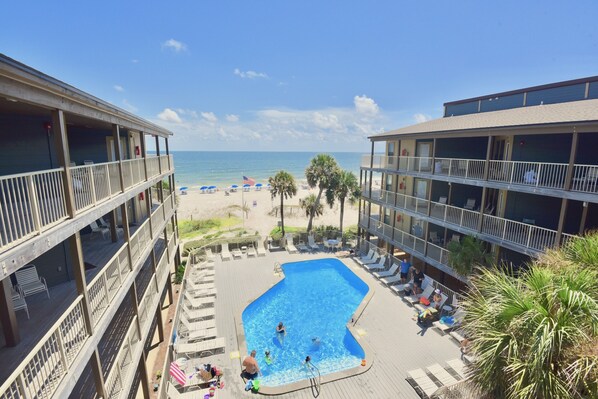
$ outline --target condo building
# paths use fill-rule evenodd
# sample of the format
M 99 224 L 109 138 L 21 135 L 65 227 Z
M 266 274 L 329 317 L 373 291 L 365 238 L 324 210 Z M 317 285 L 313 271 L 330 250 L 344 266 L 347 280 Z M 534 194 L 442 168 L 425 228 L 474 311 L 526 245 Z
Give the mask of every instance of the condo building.
M 0 279 L 0 398 L 125 398 L 139 391 L 149 398 L 149 387 L 146 354 L 154 336 L 164 339 L 162 313 L 163 304 L 172 303 L 171 274 L 180 260 L 174 185 L 174 167 L 168 144 L 170 131 L 12 59 L 0 54 Z
M 362 191 L 359 220 L 361 245 L 394 254 L 404 252 L 432 278 L 452 288 L 460 289 L 468 278 L 457 273 L 449 264 L 449 242 L 462 241 L 465 236 L 477 237 L 494 262 L 505 262 L 516 269 L 543 252 L 598 226 L 598 76 L 444 103 L 444 117 L 371 136 L 371 153 L 362 157 L 360 175 Z

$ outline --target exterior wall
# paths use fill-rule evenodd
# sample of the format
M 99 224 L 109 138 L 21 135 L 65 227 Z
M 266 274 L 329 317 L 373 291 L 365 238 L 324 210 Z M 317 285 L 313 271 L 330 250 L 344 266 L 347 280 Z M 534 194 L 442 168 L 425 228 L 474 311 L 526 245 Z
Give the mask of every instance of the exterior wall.
M 112 137 L 112 132 L 107 130 L 91 129 L 86 129 L 78 127 L 68 127 L 68 136 L 70 155 L 71 161 L 76 163 L 78 165 L 83 165 L 85 160 L 91 160 L 95 163 L 101 163 L 109 161 L 106 141 L 106 137 Z
M 453 158 L 476 159 L 485 159 L 487 147 L 487 137 L 475 137 L 473 138 L 464 138 L 442 139 L 438 139 L 436 142 L 436 147 L 435 156 L 439 158 Z
M 511 160 L 516 161 L 544 162 L 553 163 L 568 163 L 569 159 L 572 142 L 572 134 L 556 134 L 549 137 L 549 138 L 544 135 L 516 135 L 513 140 L 514 144 L 512 148 Z

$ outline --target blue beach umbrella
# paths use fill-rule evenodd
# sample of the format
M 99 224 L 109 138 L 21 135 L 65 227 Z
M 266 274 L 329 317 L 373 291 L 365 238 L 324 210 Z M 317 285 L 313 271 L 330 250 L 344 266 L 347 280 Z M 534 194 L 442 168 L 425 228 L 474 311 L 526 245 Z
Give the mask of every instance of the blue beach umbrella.
M 243 188 L 247 188 L 252 187 L 248 184 L 243 184 Z
M 260 188 L 264 185 L 262 183 L 258 183 L 254 186 L 256 187 L 260 187 Z
M 184 187 L 180 187 L 180 190 L 183 191 L 188 189 L 188 187 L 186 186 L 182 186 Z
M 202 186 L 201 185 L 200 190 L 203 190 L 208 189 L 208 186 Z

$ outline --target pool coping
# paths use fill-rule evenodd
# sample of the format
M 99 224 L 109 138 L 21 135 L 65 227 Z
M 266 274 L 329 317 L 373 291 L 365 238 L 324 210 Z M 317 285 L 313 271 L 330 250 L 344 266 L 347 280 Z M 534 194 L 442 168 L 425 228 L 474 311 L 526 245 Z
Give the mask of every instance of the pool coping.
M 346 325 L 349 331 L 359 344 L 364 352 L 365 366 L 359 366 L 328 374 L 321 376 L 321 384 L 327 383 L 355 376 L 367 372 L 372 366 L 374 361 L 372 348 L 369 345 L 360 335 L 355 327 L 355 325 L 371 300 L 375 293 L 375 286 L 366 281 L 353 270 L 343 259 L 333 258 L 321 258 L 324 259 L 335 259 L 339 261 L 368 286 L 368 291 L 353 314 L 352 319 Z M 276 274 L 277 278 L 272 285 L 258 296 L 248 301 L 244 308 L 235 315 L 234 319 L 239 352 L 243 354 L 249 353 L 247 349 L 242 318 L 243 311 L 252 303 L 262 295 L 285 278 L 284 271 Z M 260 394 L 269 396 L 286 394 L 295 391 L 312 387 L 311 380 L 307 379 L 275 387 L 261 386 L 259 392 Z M 243 368 L 242 363 L 244 356 L 239 356 L 239 362 L 242 370 Z M 286 263 L 295 263 L 294 262 L 284 262 Z

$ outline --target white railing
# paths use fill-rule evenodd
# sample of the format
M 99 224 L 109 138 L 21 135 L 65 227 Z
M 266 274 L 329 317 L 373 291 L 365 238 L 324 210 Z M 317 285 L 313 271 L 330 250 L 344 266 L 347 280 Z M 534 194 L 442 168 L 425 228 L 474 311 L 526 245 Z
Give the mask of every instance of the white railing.
M 130 367 L 136 368 L 134 363 L 133 365 L 133 353 L 138 345 L 141 345 L 140 338 L 140 333 L 138 327 L 137 318 L 136 315 L 133 319 L 119 350 L 115 362 L 111 368 L 105 381 L 105 385 L 108 398 L 118 398 L 125 388 L 127 391 L 131 388 L 123 385 Z
M 434 159 L 434 174 L 474 179 L 483 179 L 484 175 L 484 171 L 486 160 L 470 159 L 437 158 L 436 158 Z
M 145 181 L 145 172 L 144 161 L 142 157 L 137 159 L 128 159 L 122 161 L 123 173 L 125 188 L 127 188 Z
M 519 161 L 508 161 L 490 160 L 489 167 L 488 180 L 512 184 L 520 184 L 528 186 L 532 186 L 549 188 L 564 189 L 566 179 L 568 164 L 562 163 L 521 162 Z
M 169 158 L 170 168 L 171 171 L 174 171 L 174 158 L 172 154 L 168 155 Z
M 29 354 L 25 359 L 2 385 L 0 389 L 0 399 L 51 398 L 60 383 L 68 372 L 70 365 L 79 352 L 89 336 L 85 326 L 82 303 L 83 296 L 79 296 Z
M 415 172 L 432 173 L 432 157 L 421 157 L 401 156 L 399 159 L 398 169 L 403 170 Z
M 41 172 L 37 172 L 6 176 L 0 178 L 0 251 L 25 239 L 40 233 L 67 218 L 63 180 L 63 169 L 54 169 Z
M 553 230 L 548 229 L 532 225 L 501 218 L 489 215 L 484 215 L 482 226 L 482 232 L 486 234 L 530 248 L 541 251 L 554 246 L 557 232 Z
M 160 162 L 159 157 L 155 156 L 148 156 L 146 159 L 148 175 L 148 178 L 154 177 L 160 174 Z
M 376 169 L 397 169 L 397 164 L 398 158 L 397 156 L 375 155 L 373 157 L 370 155 L 362 155 L 361 162 L 361 166 L 368 168 L 372 167 Z M 372 164 L 372 158 L 373 160 L 373 167 Z
M 598 166 L 594 165 L 575 165 L 574 168 L 571 190 L 576 191 L 594 193 L 598 193 Z
M 393 241 L 403 248 L 408 248 L 423 255 L 425 254 L 425 240 L 408 233 L 384 223 L 373 217 L 369 219 L 370 223 L 369 231 L 373 232 L 378 236 L 383 238 L 388 241 Z
M 160 173 L 165 173 L 170 170 L 169 165 L 169 156 L 167 155 L 162 155 L 160 156 L 159 157 L 159 161 Z
M 124 280 L 131 270 L 128 260 L 128 247 L 126 243 L 110 260 L 97 276 L 91 282 L 88 286 L 88 296 L 90 304 L 90 310 L 92 314 L 92 321 L 94 326 L 98 324 L 106 309 L 108 309 L 114 298 L 123 284 Z
M 174 233 L 173 231 L 171 235 L 170 235 L 167 248 L 168 248 L 168 256 L 171 257 L 173 256 L 175 250 L 176 242 L 176 238 Z
M 141 256 L 142 250 L 151 237 L 150 232 L 150 222 L 148 218 L 135 232 L 131 237 L 129 242 L 131 249 L 131 255 L 134 265 Z
M 430 258 L 444 265 L 448 265 L 448 261 L 449 251 L 446 249 L 432 243 L 428 242 L 426 255 Z
M 113 194 L 121 192 L 120 181 L 118 167 L 118 162 L 87 165 L 72 167 L 69 169 L 71 176 L 71 181 L 75 204 L 75 208 L 78 212 L 102 202 L 111 197 Z
M 466 228 L 477 231 L 480 217 L 480 213 L 478 212 L 469 210 L 432 201 L 431 203 L 430 216 L 432 218 L 437 219 Z
M 164 204 L 162 204 L 152 213 L 151 217 L 152 231 L 152 236 L 155 236 L 161 233 L 161 226 L 165 220 L 164 215 Z
M 143 297 L 139 304 L 138 309 L 139 319 L 142 331 L 146 331 L 149 322 L 151 323 L 153 312 L 152 310 L 153 306 L 153 299 L 156 294 L 157 287 L 156 274 L 153 274 L 147 287 Z

